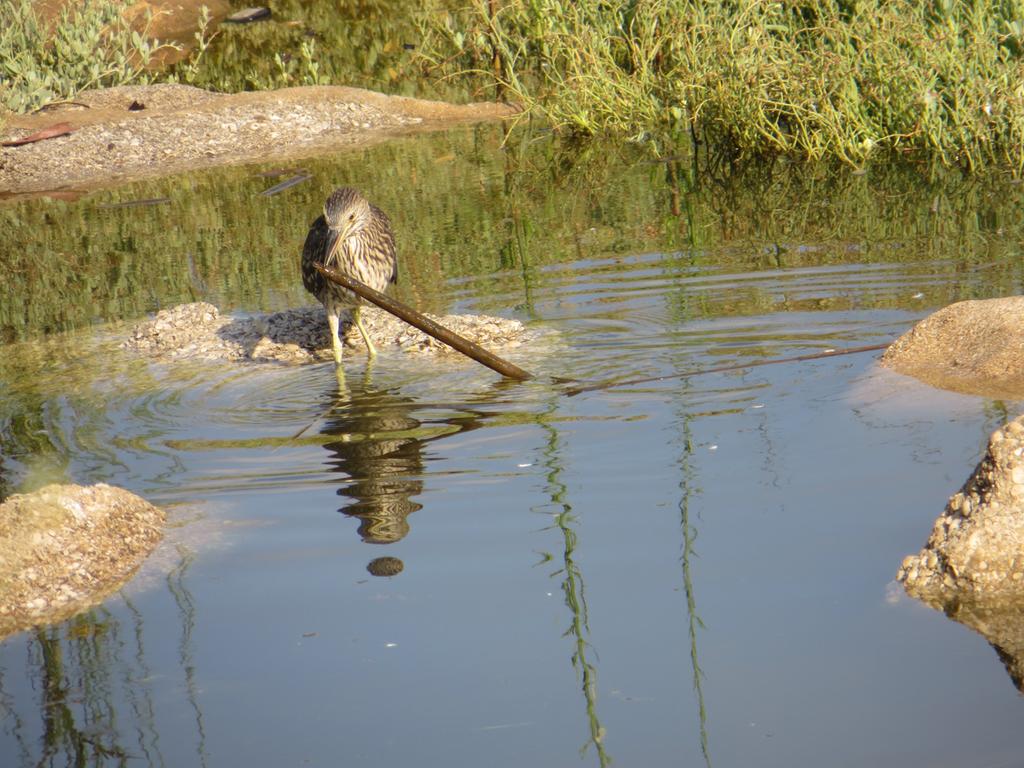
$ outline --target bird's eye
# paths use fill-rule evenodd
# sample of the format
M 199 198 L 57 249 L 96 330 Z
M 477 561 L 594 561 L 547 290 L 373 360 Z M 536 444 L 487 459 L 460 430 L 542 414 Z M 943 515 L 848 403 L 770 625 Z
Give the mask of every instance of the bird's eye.
M 354 221 L 355 217 L 354 213 L 349 215 L 349 221 Z

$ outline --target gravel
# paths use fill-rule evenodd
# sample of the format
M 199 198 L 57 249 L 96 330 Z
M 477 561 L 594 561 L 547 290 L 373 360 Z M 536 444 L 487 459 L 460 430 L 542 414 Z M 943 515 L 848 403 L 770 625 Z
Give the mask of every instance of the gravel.
M 333 359 L 324 310 L 319 306 L 309 306 L 250 317 L 224 317 L 212 303 L 196 302 L 164 310 L 133 328 L 122 347 L 160 361 L 191 360 L 218 360 L 239 362 L 300 364 Z M 538 339 L 541 332 L 526 328 L 519 320 L 479 315 L 427 315 L 434 321 L 488 349 L 509 350 Z M 458 354 L 448 346 L 409 326 L 383 310 L 367 306 L 362 309 L 363 320 L 371 339 L 378 348 L 396 347 L 409 354 L 445 356 Z M 356 327 L 349 322 L 343 325 L 345 348 L 365 355 L 365 345 Z

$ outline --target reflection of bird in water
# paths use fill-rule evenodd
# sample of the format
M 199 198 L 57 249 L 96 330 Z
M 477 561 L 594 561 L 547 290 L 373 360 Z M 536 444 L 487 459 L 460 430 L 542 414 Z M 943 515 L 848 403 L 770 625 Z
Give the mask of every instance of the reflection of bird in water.
M 492 414 L 474 405 L 424 404 L 390 391 L 370 389 L 368 370 L 361 387 L 354 388 L 342 383 L 332 396 L 321 434 L 335 438 L 323 445 L 331 453 L 330 466 L 347 479 L 337 493 L 350 500 L 339 512 L 359 519 L 358 532 L 365 543 L 388 544 L 402 540 L 409 532 L 408 516 L 423 506 L 411 499 L 423 493 L 424 451 L 427 443 L 483 427 Z M 373 576 L 393 576 L 402 571 L 405 565 L 397 557 L 377 557 L 366 566 Z M 423 422 L 413 414 L 424 410 L 453 412 Z
M 360 317 L 361 299 L 350 291 L 324 278 L 312 265 L 317 262 L 340 271 L 379 291 L 397 279 L 397 263 L 394 239 L 389 220 L 385 213 L 371 204 L 354 188 L 342 187 L 331 193 L 324 206 L 324 213 L 312 223 L 303 248 L 301 263 L 303 284 L 324 306 L 327 314 L 335 362 L 341 364 L 342 349 L 339 333 L 339 315 L 343 309 L 351 309 L 353 320 L 367 346 L 369 357 L 377 354 Z
M 331 465 L 350 479 L 338 492 L 352 501 L 339 511 L 360 519 L 359 532 L 364 542 L 381 544 L 392 543 L 403 538 L 409 531 L 408 516 L 422 507 L 410 499 L 423 490 L 423 440 L 414 434 L 421 422 L 411 416 L 413 401 L 385 391 L 355 391 L 349 390 L 338 410 L 329 415 L 323 433 L 340 437 L 323 445 L 332 455 Z

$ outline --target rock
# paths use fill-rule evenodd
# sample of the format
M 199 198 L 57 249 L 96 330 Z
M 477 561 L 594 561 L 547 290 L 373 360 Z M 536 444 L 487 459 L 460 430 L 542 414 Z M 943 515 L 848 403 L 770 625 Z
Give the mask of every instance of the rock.
M 936 521 L 929 539 L 920 553 L 905 559 L 897 576 L 911 595 L 943 602 L 965 596 L 989 596 L 1024 595 L 1024 584 L 1018 575 L 1024 568 L 1024 464 L 1024 414 L 991 435 L 985 456 L 960 491 L 951 497 L 944 511 Z
M 49 485 L 33 493 L 11 496 L 0 505 L 0 637 L 37 625 L 60 621 L 100 602 L 123 585 L 162 537 L 164 512 L 128 491 L 104 484 L 91 486 Z
M 999 398 L 1016 399 L 1024 398 L 1024 295 L 1004 298 L 958 302 L 939 310 L 918 323 L 889 347 L 881 359 L 882 364 L 933 386 L 953 391 Z
M 329 360 L 332 356 L 325 314 L 321 306 L 311 306 L 244 318 L 225 317 L 211 304 L 200 302 L 164 310 L 134 328 L 122 347 L 161 361 L 192 359 L 295 364 Z M 540 336 L 539 331 L 528 329 L 518 320 L 480 315 L 428 316 L 455 332 L 489 349 L 517 347 Z M 375 345 L 382 349 L 395 345 L 408 354 L 459 355 L 454 350 L 404 323 L 385 311 L 367 306 L 361 311 L 364 323 Z M 343 327 L 345 347 L 362 351 L 366 348 L 357 329 L 348 321 Z
M 936 521 L 929 539 L 920 553 L 904 558 L 897 575 L 907 593 L 984 636 L 994 649 L 1016 688 L 1024 693 L 1024 514 L 1024 490 L 1017 481 L 1024 466 L 1024 416 L 1020 416 L 992 434 L 985 456 L 961 490 L 952 496 L 943 513 Z

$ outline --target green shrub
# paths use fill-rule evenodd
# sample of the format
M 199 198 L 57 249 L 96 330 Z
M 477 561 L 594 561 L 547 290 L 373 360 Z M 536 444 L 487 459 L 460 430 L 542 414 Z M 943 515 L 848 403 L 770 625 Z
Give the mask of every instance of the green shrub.
M 6 0 L 0 4 L 0 104 L 15 112 L 29 111 L 52 101 L 70 98 L 86 88 L 150 82 L 153 76 L 146 70 L 154 53 L 161 47 L 158 41 L 149 40 L 145 32 L 132 29 L 126 16 L 131 0 L 87 0 L 74 8 L 67 6 L 50 24 L 39 17 L 30 0 Z
M 1024 168 L 1024 63 L 1022 57 L 1024 6 L 1019 0 L 800 0 L 791 3 L 762 0 L 624 0 L 597 3 L 566 0 L 472 0 L 468 9 L 451 13 L 440 8 L 425 17 L 423 56 L 436 70 L 449 77 L 479 76 L 559 127 L 585 134 L 612 132 L 634 136 L 681 127 L 713 146 L 745 154 L 790 153 L 810 158 L 837 157 L 858 165 L 879 148 L 919 151 L 947 163 L 970 167 L 993 162 Z

